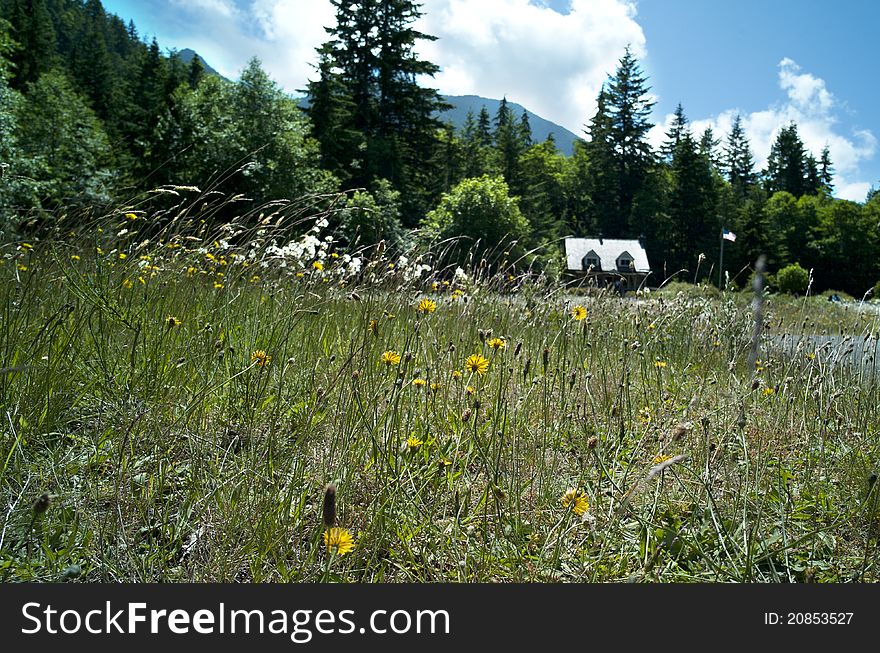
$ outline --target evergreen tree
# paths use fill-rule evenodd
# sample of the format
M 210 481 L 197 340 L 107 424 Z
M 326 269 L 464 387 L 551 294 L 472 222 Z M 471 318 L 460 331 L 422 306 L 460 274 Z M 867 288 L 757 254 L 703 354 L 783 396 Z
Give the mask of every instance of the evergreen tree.
M 710 263 L 699 268 L 706 273 L 712 261 L 716 261 L 715 252 L 721 227 L 717 214 L 717 198 L 710 160 L 699 152 L 699 146 L 688 129 L 680 134 L 671 163 L 673 182 L 669 207 L 669 216 L 673 231 L 668 261 L 677 268 L 695 269 L 698 255 L 704 254 Z
M 519 125 L 515 122 L 513 113 L 505 96 L 499 105 L 495 118 L 495 125 L 494 138 L 498 168 L 513 194 L 518 195 L 521 191 L 521 175 L 519 167 L 519 160 L 526 148 L 524 141 L 524 134 Z
M 363 144 L 345 143 L 346 149 L 340 153 L 340 165 L 354 169 L 347 185 L 368 187 L 380 177 L 389 180 L 395 189 L 401 191 L 404 221 L 410 225 L 427 206 L 433 184 L 431 162 L 436 160 L 437 134 L 442 126 L 435 113 L 447 107 L 436 91 L 418 85 L 417 78 L 435 75 L 439 67 L 417 57 L 415 47 L 419 41 L 436 39 L 414 29 L 412 25 L 421 15 L 418 3 L 407 0 L 369 0 L 353 3 L 343 0 L 332 0 L 336 13 L 336 25 L 327 29 L 331 39 L 318 52 L 328 60 L 320 70 L 325 91 L 347 96 L 348 101 L 335 104 L 337 109 L 349 104 L 352 128 L 363 135 Z M 320 128 L 315 135 L 326 138 L 327 132 Z M 326 76 L 337 77 L 334 84 L 327 83 Z M 313 109 L 311 113 L 314 120 L 317 112 Z M 311 86 L 310 93 L 319 89 Z
M 720 139 L 715 138 L 714 132 L 711 127 L 707 127 L 702 134 L 699 143 L 700 152 L 711 164 L 714 170 L 720 170 L 722 165 L 722 161 L 719 153 Z
M 687 130 L 688 121 L 683 111 L 682 104 L 679 102 L 674 113 L 672 122 L 666 134 L 666 139 L 661 148 L 661 154 L 667 161 L 671 160 L 682 137 Z
M 653 126 L 649 119 L 654 102 L 650 100 L 645 77 L 633 53 L 627 48 L 614 76 L 609 79 L 607 93 L 607 103 L 610 120 L 610 139 L 612 147 L 614 168 L 617 178 L 616 190 L 619 212 L 615 215 L 604 217 L 610 228 L 607 237 L 633 237 L 643 233 L 651 216 L 633 214 L 634 200 L 644 185 L 654 160 L 647 138 L 648 133 Z
M 12 36 L 19 45 L 12 57 L 14 72 L 12 83 L 13 88 L 21 90 L 28 84 L 36 81 L 42 73 L 52 67 L 55 58 L 56 46 L 55 29 L 46 5 L 45 0 L 11 0 L 5 8 L 5 16 L 12 26 Z
M 822 183 L 819 168 L 819 164 L 812 154 L 808 154 L 806 158 L 805 169 L 804 193 L 812 195 L 818 194 L 822 188 Z
M 71 68 L 78 89 L 82 91 L 90 101 L 92 108 L 101 119 L 106 121 L 112 118 L 117 107 L 116 83 L 105 36 L 106 15 L 100 0 L 88 0 L 85 6 L 81 29 L 73 45 Z
M 723 153 L 723 168 L 732 187 L 735 197 L 741 200 L 744 199 L 749 190 L 757 182 L 757 177 L 754 171 L 754 161 L 749 142 L 742 124 L 741 116 L 737 115 L 735 119 Z
M 317 81 L 310 81 L 307 88 L 309 104 L 306 110 L 311 120 L 312 134 L 320 143 L 321 159 L 321 166 L 335 175 L 346 185 L 352 185 L 350 179 L 364 168 L 364 162 L 362 154 L 366 147 L 364 134 L 356 128 L 354 119 L 355 113 L 355 105 L 340 75 L 334 72 L 334 63 L 332 45 L 328 43 L 318 49 L 319 60 L 316 67 L 319 74 Z
M 830 194 L 833 190 L 833 175 L 834 171 L 830 155 L 830 150 L 828 145 L 826 145 L 821 152 L 819 175 L 821 187 L 825 193 Z
M 199 56 L 195 54 L 190 63 L 187 75 L 187 81 L 191 89 L 195 89 L 205 74 L 205 68 Z
M 110 144 L 101 124 L 84 99 L 74 88 L 63 71 L 54 70 L 44 74 L 27 89 L 26 100 L 21 106 L 17 139 L 23 153 L 37 162 L 39 167 L 37 175 L 46 208 L 109 202 L 113 177 Z
M 527 148 L 533 145 L 532 134 L 528 113 L 524 110 L 523 110 L 520 121 L 519 129 L 521 142 L 525 148 Z
M 780 130 L 772 146 L 764 175 L 767 192 L 771 194 L 780 191 L 785 191 L 797 198 L 809 191 L 808 184 L 808 164 L 807 153 L 798 133 L 797 127 L 794 122 Z
M 612 138 L 612 119 L 608 105 L 608 95 L 603 85 L 597 99 L 597 109 L 586 130 L 589 139 L 582 149 L 588 164 L 586 190 L 590 198 L 589 214 L 577 212 L 576 225 L 585 235 L 599 235 L 610 237 L 619 235 L 620 211 L 619 177 L 615 163 L 616 155 Z
M 490 172 L 489 157 L 489 145 L 485 141 L 475 117 L 472 111 L 468 111 L 462 130 L 462 174 L 464 178 L 478 177 Z
M 477 125 L 477 134 L 480 144 L 486 147 L 491 146 L 493 142 L 492 134 L 491 121 L 489 113 L 485 105 L 482 105 L 479 115 Z

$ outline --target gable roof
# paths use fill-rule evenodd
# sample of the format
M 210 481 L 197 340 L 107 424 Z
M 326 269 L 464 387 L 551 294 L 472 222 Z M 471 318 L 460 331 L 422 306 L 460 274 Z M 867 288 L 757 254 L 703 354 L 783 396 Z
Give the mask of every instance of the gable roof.
M 638 240 L 584 238 L 565 237 L 564 242 L 568 270 L 584 270 L 583 261 L 584 257 L 592 251 L 599 257 L 602 271 L 617 271 L 617 261 L 621 254 L 627 253 L 632 257 L 635 272 L 650 272 L 650 268 L 645 250 Z

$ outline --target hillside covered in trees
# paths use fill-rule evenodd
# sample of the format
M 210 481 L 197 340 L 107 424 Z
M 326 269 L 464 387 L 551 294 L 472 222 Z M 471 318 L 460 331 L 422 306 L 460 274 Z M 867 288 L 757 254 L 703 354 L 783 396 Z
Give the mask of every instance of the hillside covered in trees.
M 656 151 L 648 143 L 652 109 L 648 80 L 631 52 L 625 52 L 599 95 L 595 116 L 584 116 L 585 131 L 570 157 L 561 153 L 552 139 L 534 142 L 527 114 L 514 112 L 503 99 L 495 112 L 471 112 L 460 129 L 442 119 L 447 106 L 438 92 L 421 84 L 439 69 L 414 53 L 417 42 L 433 38 L 414 29 L 420 3 L 402 0 L 334 1 L 337 24 L 330 26 L 302 107 L 252 60 L 234 83 L 206 71 L 199 58 L 166 51 L 154 40 L 145 43 L 134 25 L 106 12 L 99 0 L 0 0 L 0 230 L 4 239 L 31 236 L 49 228 L 63 215 L 83 220 L 121 206 L 141 192 L 166 184 L 193 185 L 247 198 L 254 205 L 276 199 L 311 197 L 316 207 L 345 195 L 336 217 L 339 237 L 350 246 L 386 241 L 389 247 L 459 236 L 493 249 L 508 234 L 524 252 L 535 251 L 533 264 L 559 270 L 559 239 L 566 235 L 602 235 L 609 238 L 644 238 L 657 283 L 682 269 L 685 281 L 717 274 L 720 229 L 735 231 L 738 240 L 725 251 L 725 268 L 739 286 L 747 282 L 749 265 L 765 253 L 771 273 L 795 262 L 814 271 L 814 289 L 836 288 L 861 296 L 880 280 L 880 196 L 872 192 L 863 204 L 835 199 L 832 152 L 808 152 L 794 123 L 778 132 L 765 170 L 756 169 L 747 134 L 737 119 L 730 134 L 693 133 L 681 104 L 662 148 Z M 449 254 L 466 256 L 466 247 Z

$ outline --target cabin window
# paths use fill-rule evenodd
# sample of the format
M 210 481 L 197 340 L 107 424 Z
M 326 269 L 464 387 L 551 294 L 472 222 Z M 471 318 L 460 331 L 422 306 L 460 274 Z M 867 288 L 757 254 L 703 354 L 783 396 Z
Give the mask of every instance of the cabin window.
M 618 269 L 622 271 L 631 271 L 633 268 L 633 260 L 629 259 L 622 258 L 618 260 Z
M 588 269 L 591 267 L 595 270 L 601 270 L 600 262 L 599 258 L 595 257 L 585 257 L 584 262 L 585 268 Z

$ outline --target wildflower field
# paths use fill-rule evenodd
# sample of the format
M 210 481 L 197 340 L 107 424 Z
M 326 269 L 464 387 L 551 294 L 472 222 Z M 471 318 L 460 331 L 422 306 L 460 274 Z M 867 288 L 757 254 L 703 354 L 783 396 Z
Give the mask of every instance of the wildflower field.
M 579 292 L 539 275 L 503 267 L 437 267 L 429 253 L 391 256 L 381 246 L 355 252 L 339 251 L 323 220 L 301 220 L 296 237 L 283 239 L 271 213 L 217 229 L 185 212 L 160 218 L 134 210 L 115 215 L 72 237 L 9 244 L 0 253 L 0 487 L 0 575 L 5 581 L 440 582 L 698 581 L 839 582 L 880 580 L 877 551 L 880 528 L 877 383 L 862 369 L 834 366 L 825 352 L 805 348 L 783 356 L 767 344 L 771 334 L 827 331 L 876 340 L 878 319 L 821 301 L 767 299 L 754 352 L 751 295 L 687 292 L 679 288 L 629 296 Z

